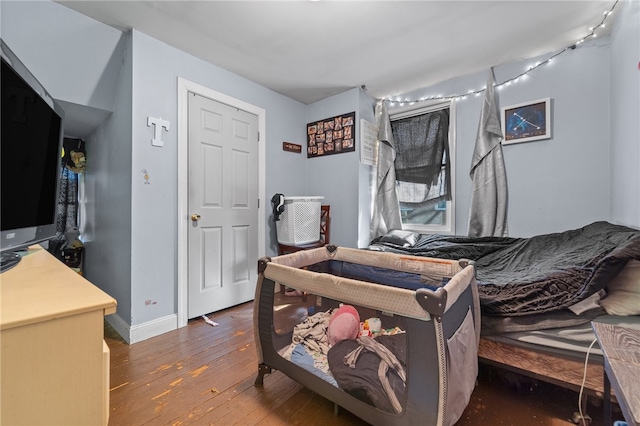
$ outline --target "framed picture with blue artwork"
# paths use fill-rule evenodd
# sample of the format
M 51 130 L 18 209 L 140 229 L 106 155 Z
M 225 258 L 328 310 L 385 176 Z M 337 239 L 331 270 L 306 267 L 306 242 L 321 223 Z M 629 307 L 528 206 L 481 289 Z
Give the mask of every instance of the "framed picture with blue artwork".
M 541 140 L 551 138 L 551 98 L 546 98 L 504 107 L 501 109 L 502 113 L 501 122 L 502 130 L 504 137 L 502 145 Z

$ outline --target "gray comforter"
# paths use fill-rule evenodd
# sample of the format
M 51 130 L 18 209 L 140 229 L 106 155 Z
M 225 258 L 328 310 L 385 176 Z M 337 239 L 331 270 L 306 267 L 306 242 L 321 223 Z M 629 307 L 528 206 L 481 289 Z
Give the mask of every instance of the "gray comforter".
M 588 297 L 602 288 L 621 271 L 630 259 L 640 260 L 640 231 L 606 222 L 595 222 L 582 228 L 558 233 L 540 235 L 528 238 L 490 237 L 469 238 L 456 236 L 411 234 L 405 231 L 391 232 L 372 241 L 369 249 L 448 259 L 468 259 L 475 260 L 483 315 L 519 316 L 556 311 L 570 306 Z

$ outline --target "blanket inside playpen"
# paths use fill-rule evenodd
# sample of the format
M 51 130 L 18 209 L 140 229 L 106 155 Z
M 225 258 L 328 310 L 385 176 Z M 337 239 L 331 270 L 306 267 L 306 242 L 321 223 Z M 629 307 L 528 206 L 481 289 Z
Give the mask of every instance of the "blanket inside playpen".
M 325 311 L 316 312 L 294 327 L 291 344 L 279 350 L 281 356 L 331 384 L 342 389 L 363 401 L 385 411 L 392 413 L 400 409 L 391 401 L 403 399 L 405 387 L 405 381 L 396 369 L 390 368 L 381 379 L 379 368 L 382 359 L 381 355 L 373 350 L 363 349 L 350 365 L 346 359 L 366 343 L 365 339 L 373 339 L 392 354 L 403 371 L 406 367 L 406 333 L 399 327 L 384 328 L 380 318 L 369 318 L 360 322 L 358 338 L 341 340 L 332 346 L 329 342 L 327 331 L 331 317 L 335 314 L 336 307 Z M 382 384 L 385 379 L 394 393 L 389 395 Z

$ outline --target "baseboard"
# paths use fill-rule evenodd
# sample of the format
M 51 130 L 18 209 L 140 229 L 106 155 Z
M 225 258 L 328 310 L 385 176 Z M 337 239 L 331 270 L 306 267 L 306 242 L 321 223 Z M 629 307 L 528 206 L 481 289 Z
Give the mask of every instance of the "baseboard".
M 130 343 L 130 338 L 129 331 L 130 327 L 117 313 L 105 316 L 105 319 L 121 337 L 128 343 Z
M 104 318 L 128 344 L 133 344 L 159 335 L 177 329 L 177 314 L 173 314 L 140 324 L 131 326 L 115 313 Z

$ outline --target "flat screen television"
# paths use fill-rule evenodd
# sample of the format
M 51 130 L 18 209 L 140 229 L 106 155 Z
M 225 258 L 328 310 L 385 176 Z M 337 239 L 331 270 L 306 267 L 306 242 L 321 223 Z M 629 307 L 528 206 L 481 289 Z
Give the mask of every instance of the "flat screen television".
M 1 209 L 0 223 L 1 229 L 0 247 L 2 258 L 2 272 L 18 263 L 20 256 L 17 252 L 31 245 L 49 239 L 56 235 L 56 218 L 63 136 L 64 111 L 4 42 L 0 39 L 1 45 L 1 131 L 0 141 L 1 151 L 0 163 Z

